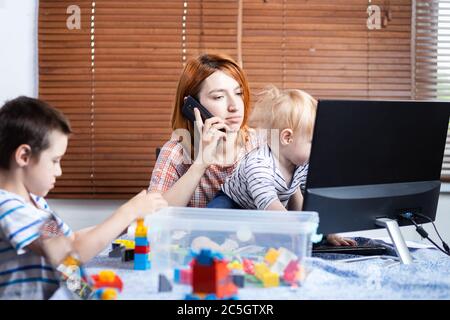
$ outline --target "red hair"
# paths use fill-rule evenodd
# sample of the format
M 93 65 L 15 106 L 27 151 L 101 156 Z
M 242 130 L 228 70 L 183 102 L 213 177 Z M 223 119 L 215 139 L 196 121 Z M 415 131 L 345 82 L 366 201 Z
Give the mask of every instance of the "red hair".
M 224 72 L 238 82 L 241 88 L 243 102 L 244 104 L 244 115 L 241 127 L 241 135 L 242 141 L 247 141 L 248 137 L 248 127 L 247 122 L 250 115 L 250 92 L 248 82 L 244 72 L 238 64 L 229 56 L 222 54 L 202 54 L 196 58 L 189 60 L 183 70 L 178 83 L 175 102 L 171 120 L 171 124 L 174 131 L 178 129 L 185 129 L 189 131 L 191 139 L 190 144 L 191 156 L 193 156 L 194 146 L 194 124 L 183 116 L 181 110 L 186 96 L 190 95 L 197 98 L 203 81 L 212 74 L 218 70 Z

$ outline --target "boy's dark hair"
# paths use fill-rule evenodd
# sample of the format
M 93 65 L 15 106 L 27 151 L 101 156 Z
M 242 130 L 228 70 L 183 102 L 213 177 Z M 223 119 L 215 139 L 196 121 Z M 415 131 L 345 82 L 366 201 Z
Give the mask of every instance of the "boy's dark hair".
M 0 110 L 0 169 L 9 169 L 11 158 L 16 149 L 22 144 L 26 144 L 30 146 L 32 155 L 38 157 L 42 151 L 49 147 L 49 141 L 48 137 L 51 131 L 58 130 L 68 135 L 72 132 L 68 121 L 62 113 L 43 101 L 37 99 L 22 96 L 6 102 Z

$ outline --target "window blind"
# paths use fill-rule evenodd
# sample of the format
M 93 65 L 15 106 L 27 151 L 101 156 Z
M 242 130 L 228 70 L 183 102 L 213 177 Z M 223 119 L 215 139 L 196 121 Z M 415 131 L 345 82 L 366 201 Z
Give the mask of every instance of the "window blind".
M 41 0 L 39 6 L 39 96 L 64 112 L 70 118 L 74 131 L 67 153 L 62 162 L 64 174 L 58 180 L 52 196 L 68 198 L 126 198 L 147 187 L 155 160 L 156 151 L 170 136 L 170 118 L 178 78 L 186 60 L 203 52 L 224 52 L 241 61 L 249 79 L 252 95 L 270 83 L 285 88 L 301 88 L 318 98 L 396 99 L 445 99 L 449 69 L 445 64 L 449 39 L 436 36 L 450 28 L 444 24 L 450 17 L 438 5 L 450 1 L 402 0 L 314 0 L 308 1 L 274 0 L 170 0 L 164 1 L 152 0 L 130 1 L 101 0 L 91 1 Z M 368 5 L 378 5 L 383 25 L 378 29 L 368 29 Z M 80 8 L 80 29 L 69 29 L 66 20 L 74 15 L 67 9 L 74 4 Z M 444 162 L 443 179 L 448 179 L 450 159 L 448 147 Z
M 450 1 L 446 0 L 413 0 L 415 26 L 413 53 L 415 60 L 413 64 L 413 75 L 414 79 L 413 98 L 420 100 L 439 100 L 450 101 Z M 446 182 L 450 182 L 450 131 L 449 129 L 443 162 L 443 167 L 441 179 Z

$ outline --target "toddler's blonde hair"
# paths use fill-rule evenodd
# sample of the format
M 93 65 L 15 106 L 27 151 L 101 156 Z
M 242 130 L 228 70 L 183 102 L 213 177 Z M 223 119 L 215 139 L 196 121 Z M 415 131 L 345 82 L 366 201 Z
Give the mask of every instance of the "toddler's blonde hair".
M 283 130 L 287 128 L 291 129 L 295 132 L 301 129 L 303 133 L 312 135 L 317 107 L 317 101 L 310 95 L 302 90 L 294 89 L 279 90 L 276 86 L 271 85 L 259 94 L 250 119 L 250 126 L 262 129 L 276 129 Z

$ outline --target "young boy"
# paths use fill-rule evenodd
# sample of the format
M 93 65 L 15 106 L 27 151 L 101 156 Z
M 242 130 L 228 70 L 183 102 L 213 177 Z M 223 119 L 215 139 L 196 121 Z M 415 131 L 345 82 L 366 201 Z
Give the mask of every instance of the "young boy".
M 303 199 L 301 190 L 304 190 L 306 182 L 313 130 L 317 105 L 317 101 L 307 93 L 300 90 L 291 89 L 282 91 L 273 86 L 262 93 L 255 105 L 252 115 L 251 122 L 258 128 L 275 130 L 275 136 L 271 133 L 267 143 L 249 153 L 243 158 L 234 171 L 227 179 L 214 199 L 208 204 L 208 208 L 238 208 L 283 211 L 289 210 L 302 211 Z M 355 245 L 356 241 L 342 238 L 336 235 L 328 235 L 327 239 L 331 244 L 340 245 Z
M 58 278 L 45 255 L 40 237 L 42 227 L 50 218 L 55 222 L 54 227 L 65 235 L 82 262 L 89 260 L 101 251 L 133 221 L 165 206 L 167 202 L 158 194 L 149 194 L 144 190 L 119 208 L 114 214 L 102 223 L 94 227 L 74 233 L 49 207 L 43 197 L 54 187 L 56 178 L 62 174 L 60 162 L 66 150 L 71 129 L 68 122 L 62 114 L 42 101 L 22 96 L 8 102 L 0 109 L 0 299 L 48 299 L 58 287 Z M 57 256 L 64 257 L 67 248 L 53 246 L 52 250 L 61 252 L 45 252 L 49 256 Z

